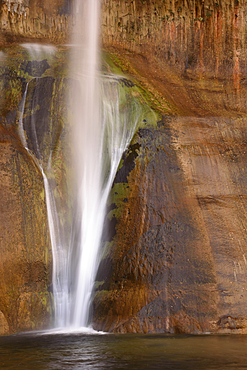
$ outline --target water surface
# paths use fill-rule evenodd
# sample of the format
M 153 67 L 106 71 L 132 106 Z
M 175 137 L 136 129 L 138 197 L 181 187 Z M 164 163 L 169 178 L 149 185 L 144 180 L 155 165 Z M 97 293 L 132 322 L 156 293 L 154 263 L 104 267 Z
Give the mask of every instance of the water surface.
M 220 370 L 233 369 L 247 369 L 247 336 L 240 335 L 228 336 L 211 336 L 207 335 L 199 336 L 145 335 L 118 335 L 56 334 L 44 334 L 24 334 L 0 338 L 0 369 L 45 370 L 54 369 L 58 370 L 69 369 L 152 369 L 216 369 Z

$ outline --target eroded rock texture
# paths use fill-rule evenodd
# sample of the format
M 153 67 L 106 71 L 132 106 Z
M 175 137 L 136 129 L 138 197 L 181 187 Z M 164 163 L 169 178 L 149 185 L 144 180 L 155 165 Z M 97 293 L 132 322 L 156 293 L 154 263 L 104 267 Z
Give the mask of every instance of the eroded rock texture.
M 219 332 L 246 332 L 246 305 L 247 301 L 246 280 L 246 184 L 245 127 L 242 120 L 230 121 L 217 118 L 169 118 L 164 117 L 156 129 L 150 128 L 140 129 L 136 138 L 138 149 L 130 148 L 122 168 L 119 172 L 127 170 L 128 182 L 120 182 L 116 179 L 112 192 L 112 201 L 108 215 L 110 229 L 115 228 L 115 234 L 106 250 L 98 272 L 94 306 L 95 313 L 94 324 L 97 329 L 119 332 L 167 332 L 178 333 Z M 135 168 L 128 174 L 128 156 L 136 149 Z
M 68 0 L 57 0 L 52 2 L 44 0 L 40 1 L 34 0 L 3 0 L 0 4 L 0 43 L 3 44 L 16 43 L 29 41 L 42 42 L 62 42 L 68 39 L 73 23 L 71 13 L 72 1 Z
M 0 284 L 0 308 L 1 314 L 0 333 L 5 334 L 23 330 L 28 330 L 46 327 L 51 324 L 51 299 L 48 287 L 51 279 L 51 261 L 50 244 L 44 196 L 44 190 L 41 173 L 37 169 L 18 142 L 15 136 L 1 126 L 0 131 L 0 169 L 1 173 L 0 208 L 0 239 L 1 247 L 0 270 L 1 277 Z
M 102 260 L 99 267 L 93 300 L 93 324 L 96 329 L 118 332 L 162 332 L 185 333 L 218 332 L 247 333 L 246 254 L 246 76 L 246 5 L 244 1 L 195 1 L 103 0 L 102 37 L 104 47 L 116 54 L 112 59 L 142 87 L 147 102 L 161 114 L 156 126 L 141 126 L 124 157 L 113 186 L 107 213 Z M 17 109 L 25 92 L 26 74 L 39 78 L 46 71 L 47 61 L 43 60 L 42 65 L 26 64 L 22 74 L 14 73 L 0 87 L 10 89 L 1 104 L 1 166 L 3 187 L 1 198 L 1 269 L 3 277 L 0 283 L 0 333 L 43 327 L 50 322 L 50 303 L 45 303 L 51 281 L 49 246 L 42 180 L 40 173 L 22 148 L 14 127 Z M 30 1 L 30 2 L 5 1 L 0 4 L 0 24 L 2 44 L 23 40 L 64 41 L 72 29 L 69 2 L 50 3 Z M 31 116 L 43 124 L 38 127 L 41 147 L 46 151 L 46 143 L 60 140 L 61 124 L 53 137 L 49 128 L 57 120 L 62 120 L 63 113 L 53 94 L 63 94 L 63 81 L 57 82 L 47 74 L 43 81 L 32 81 L 27 101 L 27 117 L 24 125 L 30 145 L 32 144 Z M 66 204 L 64 157 L 60 149 L 55 151 L 56 166 L 53 185 Z M 28 115 L 31 105 L 33 95 L 35 99 L 34 110 Z M 45 116 L 50 117 L 50 111 L 55 120 L 41 121 Z M 40 102 L 47 106 L 42 113 Z M 51 106 L 46 96 L 52 96 Z
M 233 0 L 218 1 L 210 0 L 200 1 L 180 0 L 176 1 L 164 0 L 151 1 L 147 0 L 124 1 L 120 0 L 103 0 L 103 6 L 102 23 L 103 45 L 119 47 L 148 55 L 155 55 L 172 66 L 176 66 L 177 70 L 184 73 L 202 74 L 206 72 L 211 77 L 222 77 L 227 73 L 233 75 L 238 85 L 239 73 L 245 73 L 246 31 L 245 15 L 246 11 L 246 2 Z
M 96 328 L 118 332 L 235 332 L 246 333 L 246 199 L 246 85 L 245 53 L 246 47 L 246 26 L 244 20 L 246 4 L 240 1 L 169 2 L 163 1 L 104 1 L 103 23 L 104 45 L 118 51 L 119 64 L 124 68 L 160 101 L 164 98 L 169 103 L 166 108 L 158 107 L 163 118 L 157 128 L 149 127 L 139 130 L 135 140 L 137 147 L 130 148 L 113 188 L 107 217 L 111 234 L 98 272 L 94 302 L 94 322 Z M 132 155 L 133 169 L 129 170 L 128 158 Z M 120 175 L 125 169 L 126 173 L 124 177 Z M 150 99 L 151 105 L 158 106 Z
M 5 53 L 5 60 L 0 66 L 1 82 L 0 113 L 0 171 L 1 177 L 0 200 L 0 334 L 8 334 L 20 331 L 48 328 L 52 325 L 53 317 L 52 274 L 52 258 L 51 243 L 48 223 L 46 197 L 41 166 L 48 177 L 48 162 L 55 166 L 49 170 L 49 179 L 55 198 L 59 198 L 60 206 L 58 211 L 64 230 L 67 230 L 63 211 L 68 215 L 65 205 L 67 201 L 66 159 L 62 156 L 66 153 L 65 135 L 63 127 L 66 115 L 64 102 L 65 90 L 64 78 L 41 77 L 51 67 L 46 60 L 33 62 L 25 60 L 19 49 L 11 49 L 10 54 Z M 23 126 L 23 138 L 20 130 Z M 25 146 L 29 148 L 30 152 L 26 151 Z M 62 145 L 64 150 L 62 155 Z
M 141 83 L 154 96 L 148 101 L 163 117 L 156 127 L 147 127 L 139 131 L 129 151 L 116 179 L 112 192 L 107 219 L 111 235 L 105 247 L 97 278 L 94 300 L 94 324 L 96 328 L 116 332 L 165 332 L 180 333 L 217 332 L 246 333 L 247 300 L 246 289 L 246 139 L 246 77 L 244 52 L 246 48 L 244 16 L 245 4 L 238 2 L 187 2 L 155 3 L 147 1 L 142 3 L 132 2 L 111 2 L 105 16 L 105 43 L 116 55 L 120 66 Z M 144 13 L 136 19 L 137 3 Z M 131 171 L 127 159 L 133 156 Z M 118 17 L 119 23 L 112 15 L 115 10 Z M 156 99 L 163 103 L 159 106 L 155 103 Z

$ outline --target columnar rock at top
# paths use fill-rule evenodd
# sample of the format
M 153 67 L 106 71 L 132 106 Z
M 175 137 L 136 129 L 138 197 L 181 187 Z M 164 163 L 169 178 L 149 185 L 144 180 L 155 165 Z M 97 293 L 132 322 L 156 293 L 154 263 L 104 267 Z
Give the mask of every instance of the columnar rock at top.
M 224 0 L 220 1 L 210 0 L 201 1 L 183 0 L 158 0 L 154 1 L 146 0 L 102 0 L 102 44 L 106 47 L 112 46 L 126 48 L 132 51 L 155 55 L 165 60 L 171 65 L 175 66 L 182 72 L 196 71 L 196 73 L 206 72 L 212 77 L 218 77 L 227 72 L 233 74 L 237 85 L 239 73 L 245 72 L 246 32 L 246 24 L 244 16 L 246 11 L 246 2 L 242 0 Z M 5 44 L 11 42 L 19 42 L 25 40 L 36 40 L 59 43 L 68 42 L 77 18 L 72 16 L 73 0 L 59 0 L 52 2 L 45 0 L 40 1 L 34 0 L 3 0 L 0 6 L 0 43 Z
M 67 40 L 70 33 L 73 22 L 71 15 L 71 0 L 57 0 L 52 2 L 45 0 L 3 0 L 0 6 L 0 43 L 5 44 L 19 42 L 26 40 L 31 40 L 51 42 L 61 42 Z

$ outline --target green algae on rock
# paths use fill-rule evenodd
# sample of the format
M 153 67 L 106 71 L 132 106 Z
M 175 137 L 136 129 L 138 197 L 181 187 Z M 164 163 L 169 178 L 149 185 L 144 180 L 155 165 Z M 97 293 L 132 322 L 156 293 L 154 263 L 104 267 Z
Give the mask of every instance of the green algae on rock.
M 109 200 L 102 245 L 102 257 L 95 287 L 93 323 L 96 329 L 118 332 L 158 332 L 191 333 L 215 332 L 226 333 L 246 333 L 246 222 L 246 92 L 246 26 L 244 19 L 247 4 L 230 0 L 218 2 L 210 1 L 178 2 L 162 1 L 107 1 L 103 2 L 102 36 L 104 48 L 111 52 L 103 71 L 107 73 L 118 66 L 117 73 L 122 74 L 121 69 L 131 76 L 131 82 L 121 75 L 122 84 L 130 99 L 134 98 L 144 106 L 138 132 L 122 159 Z M 7 81 L 3 91 L 10 91 L 2 106 L 2 126 L 9 128 L 2 133 L 2 140 L 18 140 L 15 134 L 16 114 L 26 83 L 33 77 L 28 74 L 43 69 L 29 64 L 26 72 L 21 70 Z M 25 29 L 22 36 L 58 40 L 65 36 L 62 31 L 69 18 L 62 19 L 58 28 L 60 14 L 47 32 L 48 17 L 44 19 L 42 7 L 31 8 L 25 25 L 35 19 L 30 30 Z M 54 142 L 54 184 L 61 182 L 55 192 L 66 195 L 66 170 L 63 166 L 64 157 L 59 143 L 61 123 L 53 136 L 45 135 L 44 141 Z M 11 310 L 0 313 L 0 321 L 4 332 L 9 324 L 15 330 L 21 330 L 13 313 L 19 301 L 17 292 L 9 291 L 3 297 L 11 297 Z M 43 73 L 51 93 L 55 95 L 63 81 L 63 70 L 58 64 Z M 6 43 L 8 34 L 18 35 L 18 29 L 9 27 L 17 22 L 15 15 L 10 20 L 3 35 Z M 39 117 L 40 107 L 38 103 L 27 115 L 26 126 L 33 115 Z M 37 314 L 36 319 L 29 320 L 25 327 L 35 327 L 43 315 Z M 30 90 L 43 90 L 42 82 L 31 81 Z M 54 98 L 50 107 L 55 117 L 57 108 Z M 40 287 L 43 305 L 46 301 L 46 290 Z M 44 202 L 44 189 L 40 184 L 39 197 Z M 55 71 L 62 78 L 56 83 L 53 75 Z M 4 308 L 8 306 L 7 298 L 3 298 Z M 9 14 L 5 6 L 2 18 Z M 23 297 L 21 307 L 27 306 Z M 149 106 L 159 113 L 154 115 Z
M 30 274 L 29 287 L 27 292 L 18 281 L 23 278 L 21 273 L 16 267 L 16 275 L 11 268 L 9 273 L 13 294 L 7 291 L 2 301 L 7 300 L 11 296 L 11 305 L 7 304 L 9 311 L 3 308 L 3 315 L 2 331 L 13 332 L 24 330 L 39 329 L 47 327 L 51 324 L 53 311 L 51 272 L 51 248 L 45 209 L 46 205 L 46 198 L 40 166 L 48 173 L 50 183 L 58 208 L 58 215 L 63 236 L 66 240 L 65 244 L 69 245 L 72 219 L 73 198 L 69 189 L 72 183 L 73 171 L 68 163 L 71 149 L 68 139 L 71 130 L 67 123 L 69 112 L 64 103 L 72 86 L 72 82 L 66 78 L 61 69 L 57 70 L 52 59 L 41 58 L 37 61 L 32 60 L 31 54 L 27 53 L 26 47 L 21 47 L 5 49 L 5 60 L 1 67 L 2 79 L 4 83 L 4 92 L 1 102 L 2 112 L 1 119 L 3 138 L 5 132 L 11 145 L 19 147 L 18 161 L 15 156 L 11 157 L 14 162 L 15 184 L 14 196 L 19 200 L 19 187 L 23 194 L 22 206 L 25 214 L 22 228 L 24 240 L 27 244 L 30 262 L 35 253 L 41 253 L 43 257 L 29 265 Z M 112 83 L 118 86 L 119 93 L 120 115 L 126 114 L 126 107 L 132 108 L 130 110 L 135 116 L 126 118 L 141 127 L 147 123 L 156 125 L 157 116 L 144 101 L 138 87 L 132 82 L 124 77 L 110 75 L 108 70 L 108 76 L 101 77 L 113 79 Z M 36 185 L 27 180 L 23 171 L 30 167 L 27 173 L 36 173 Z M 36 236 L 40 240 L 32 245 L 32 231 L 28 226 L 30 221 L 37 230 Z M 21 271 L 26 269 L 26 254 L 22 259 L 17 257 Z M 32 215 L 42 211 L 43 221 L 39 221 L 39 217 Z M 31 192 L 35 194 L 27 202 L 24 197 Z M 20 87 L 17 92 L 12 86 L 16 80 Z M 36 267 L 38 276 L 39 285 L 35 285 Z M 6 106 L 9 96 L 12 103 Z M 8 329 L 3 317 L 7 317 Z M 7 245 L 4 253 L 8 253 L 9 248 Z M 42 204 L 43 208 L 39 207 L 39 200 Z M 14 235 L 19 230 L 13 230 Z M 132 147 L 134 154 L 136 149 Z M 36 195 L 37 186 L 39 190 Z M 64 55 L 60 58 L 64 60 Z M 15 306 L 20 308 L 15 310 Z M 23 147 L 27 147 L 28 151 Z
M 1 334 L 5 334 L 28 330 L 36 330 L 51 327 L 53 318 L 52 275 L 52 256 L 46 206 L 45 192 L 42 174 L 36 161 L 42 161 L 45 170 L 50 159 L 54 170 L 50 170 L 50 174 L 54 179 L 54 193 L 60 204 L 59 212 L 64 231 L 68 230 L 70 221 L 69 210 L 68 181 L 67 177 L 68 167 L 68 153 L 69 149 L 65 124 L 67 113 L 64 103 L 68 87 L 68 81 L 60 76 L 56 79 L 48 76 L 54 74 L 53 66 L 48 64 L 47 59 L 42 59 L 41 64 L 31 60 L 24 47 L 4 49 L 4 59 L 1 64 L 1 82 L 3 86 L 0 104 L 1 108 L 0 128 L 1 146 L 2 195 L 1 210 L 1 272 L 2 276 L 0 294 L 1 326 Z M 23 126 L 25 139 L 33 154 L 33 158 L 24 147 L 19 134 L 20 121 Z M 41 78 L 45 73 L 47 77 Z
M 125 70 L 135 77 L 140 75 L 153 87 L 157 89 L 177 107 L 169 117 L 164 113 L 160 122 L 152 127 L 145 127 L 139 130 L 132 144 L 138 143 L 131 168 L 127 160 L 123 161 L 116 178 L 122 178 L 124 193 L 117 191 L 122 187 L 116 180 L 116 189 L 109 203 L 109 219 L 110 237 L 107 241 L 107 252 L 101 262 L 97 279 L 105 282 L 97 287 L 94 302 L 94 325 L 96 329 L 116 332 L 221 333 L 246 333 L 246 307 L 247 295 L 245 286 L 246 276 L 246 201 L 245 197 L 246 139 L 246 88 L 243 82 L 236 90 L 236 80 L 226 75 L 224 79 L 209 79 L 206 74 L 189 79 L 187 75 L 176 74 L 166 63 L 157 60 L 150 65 L 140 55 L 118 50 L 117 54 L 125 61 Z M 120 175 L 126 165 L 127 178 Z M 134 148 L 130 148 L 125 156 L 126 160 Z

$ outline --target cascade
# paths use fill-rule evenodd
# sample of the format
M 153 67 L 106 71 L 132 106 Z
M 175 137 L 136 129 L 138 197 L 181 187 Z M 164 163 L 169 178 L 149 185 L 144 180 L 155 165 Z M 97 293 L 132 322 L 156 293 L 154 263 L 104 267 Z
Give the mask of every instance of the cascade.
M 79 95 L 73 99 L 73 106 L 74 116 L 73 116 L 74 158 L 76 174 L 76 189 L 79 218 L 76 221 L 78 225 L 77 230 L 79 230 L 78 245 L 79 251 L 76 253 L 78 257 L 78 263 L 76 267 L 76 274 L 75 278 L 73 307 L 71 307 L 71 323 L 73 327 L 87 326 L 88 312 L 88 307 L 93 280 L 93 272 L 97 251 L 97 247 L 100 241 L 100 226 L 99 222 L 102 211 L 100 208 L 101 188 L 101 148 L 102 126 L 100 120 L 99 89 L 99 82 L 98 75 L 99 71 L 98 62 L 98 34 L 99 0 L 88 0 L 82 1 L 76 0 L 75 9 L 77 21 L 76 22 L 77 26 L 74 38 L 75 49 L 75 55 L 72 61 L 73 74 L 79 83 Z
M 72 100 L 73 115 L 72 119 L 74 156 L 74 164 L 76 175 L 75 193 L 76 197 L 76 205 L 71 244 L 68 251 L 68 267 L 65 271 L 67 283 L 64 292 L 66 296 L 63 301 L 67 300 L 67 287 L 69 287 L 69 309 L 64 311 L 64 316 L 60 321 L 66 327 L 79 328 L 88 326 L 90 301 L 99 259 L 99 250 L 103 228 L 106 204 L 113 181 L 123 153 L 129 144 L 135 131 L 139 116 L 137 104 L 133 103 L 124 107 L 121 103 L 118 76 L 101 76 L 99 72 L 99 48 L 98 44 L 100 0 L 77 0 L 75 8 L 77 20 L 77 27 L 73 41 L 75 46 L 74 56 L 71 63 L 72 67 L 72 76 L 79 84 L 79 94 L 75 91 Z
M 32 143 L 32 149 L 28 147 L 24 129 L 25 105 L 29 86 L 28 82 L 20 105 L 19 128 L 19 133 L 22 143 L 42 173 L 44 182 L 47 211 L 53 258 L 53 289 L 55 316 L 55 327 L 65 330 L 76 330 L 87 327 L 89 323 L 90 302 L 92 295 L 94 283 L 100 257 L 100 250 L 107 200 L 123 153 L 127 148 L 135 132 L 140 116 L 140 108 L 134 100 L 130 101 L 125 97 L 124 90 L 121 85 L 122 78 L 111 74 L 99 74 L 98 22 L 100 4 L 99 0 L 77 0 L 75 5 L 76 17 L 81 19 L 76 22 L 78 28 L 83 24 L 83 29 L 77 29 L 74 38 L 71 62 L 71 78 L 76 82 L 70 102 L 72 114 L 69 118 L 72 129 L 73 140 L 71 144 L 75 175 L 76 179 L 73 190 L 74 198 L 74 215 L 71 227 L 70 243 L 65 243 L 57 209 L 56 201 L 50 182 L 52 171 L 52 148 L 46 160 L 38 144 L 36 128 L 36 122 L 31 122 L 32 130 L 35 143 Z M 36 59 L 43 50 L 35 45 L 23 45 Z
M 23 146 L 27 151 L 39 169 L 42 174 L 44 183 L 48 222 L 53 258 L 53 271 L 52 278 L 55 310 L 56 314 L 56 322 L 58 326 L 64 325 L 63 319 L 65 315 L 65 312 L 68 312 L 68 289 L 66 276 L 65 272 L 67 268 L 67 258 L 64 245 L 62 243 L 63 238 L 61 237 L 62 231 L 60 226 L 56 203 L 55 198 L 50 183 L 49 178 L 52 172 L 51 160 L 52 154 L 52 150 L 49 154 L 49 157 L 45 168 L 42 160 L 42 156 L 37 137 L 36 126 L 36 122 L 32 119 L 31 125 L 34 139 L 32 143 L 33 145 L 33 150 L 30 149 L 26 139 L 24 127 L 24 116 L 25 106 L 29 84 L 27 83 L 22 101 L 20 105 L 20 110 L 18 130 L 21 141 Z M 35 45 L 35 51 L 37 48 Z

